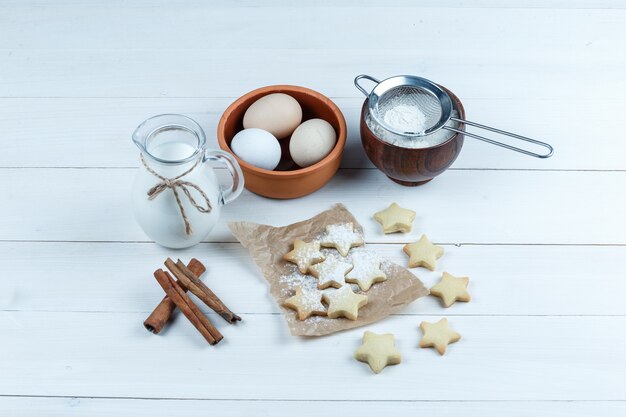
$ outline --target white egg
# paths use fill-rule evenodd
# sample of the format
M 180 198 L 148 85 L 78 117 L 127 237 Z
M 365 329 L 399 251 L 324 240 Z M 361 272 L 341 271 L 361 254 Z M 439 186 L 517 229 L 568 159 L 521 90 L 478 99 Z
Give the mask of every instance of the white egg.
M 292 135 L 290 140 L 289 149 L 291 156 L 295 163 L 301 167 L 306 167 L 314 164 L 320 161 L 330 153 L 334 147 L 337 139 L 337 135 L 331 124 L 324 120 L 320 119 L 310 119 L 298 126 Z
M 259 168 L 270 170 L 275 169 L 281 158 L 281 147 L 275 136 L 264 130 L 256 128 L 249 128 L 241 131 L 236 134 L 231 142 L 230 147 L 235 154 L 244 161 Z

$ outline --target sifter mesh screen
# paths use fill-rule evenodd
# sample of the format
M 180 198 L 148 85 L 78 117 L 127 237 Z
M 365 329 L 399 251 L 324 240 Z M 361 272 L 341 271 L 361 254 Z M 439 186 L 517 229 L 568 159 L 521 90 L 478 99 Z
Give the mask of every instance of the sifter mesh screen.
M 439 125 L 442 117 L 442 106 L 438 97 L 432 92 L 426 89 L 414 86 L 401 85 L 390 89 L 384 92 L 379 98 L 375 109 L 372 109 L 378 114 L 374 114 L 375 118 L 387 129 L 393 131 L 398 131 L 397 126 L 393 126 L 386 122 L 386 117 L 387 113 L 401 106 L 408 106 L 417 108 L 424 116 L 425 120 L 413 129 L 402 132 L 406 134 L 423 134 L 428 131 Z

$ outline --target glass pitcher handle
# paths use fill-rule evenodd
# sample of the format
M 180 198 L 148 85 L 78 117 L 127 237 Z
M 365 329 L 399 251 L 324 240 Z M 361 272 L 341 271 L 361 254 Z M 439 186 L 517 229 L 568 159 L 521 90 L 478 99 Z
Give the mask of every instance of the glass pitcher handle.
M 220 197 L 220 203 L 227 204 L 236 199 L 242 192 L 244 185 L 244 176 L 238 163 L 232 155 L 224 151 L 218 150 L 205 150 L 204 160 L 218 161 L 226 166 L 232 178 L 232 184 L 230 188 L 221 188 Z

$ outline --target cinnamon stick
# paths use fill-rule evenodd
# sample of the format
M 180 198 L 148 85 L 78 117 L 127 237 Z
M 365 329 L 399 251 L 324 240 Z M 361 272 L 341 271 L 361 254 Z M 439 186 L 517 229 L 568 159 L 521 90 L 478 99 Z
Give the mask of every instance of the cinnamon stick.
M 151 332 L 157 334 L 164 328 L 176 307 L 167 295 L 166 295 L 144 322 L 144 327 Z M 201 276 L 206 270 L 205 266 L 196 258 L 192 258 L 186 267 L 197 277 Z M 178 281 L 177 282 L 186 293 L 187 288 Z
M 153 273 L 156 279 L 171 300 L 202 335 L 209 344 L 214 345 L 224 338 L 219 332 L 202 313 L 198 307 L 193 302 L 181 287 L 172 277 L 168 272 L 159 269 Z
M 212 309 L 228 322 L 233 324 L 242 319 L 232 312 L 200 279 L 188 268 L 179 260 L 175 264 L 170 257 L 165 261 L 165 265 L 179 281 L 208 306 Z

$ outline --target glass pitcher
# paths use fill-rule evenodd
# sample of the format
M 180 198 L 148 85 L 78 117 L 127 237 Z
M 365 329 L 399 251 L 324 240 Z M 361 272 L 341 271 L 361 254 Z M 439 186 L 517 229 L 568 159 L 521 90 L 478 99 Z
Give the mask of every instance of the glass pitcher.
M 158 244 L 171 248 L 183 248 L 192 246 L 202 241 L 214 227 L 219 219 L 221 206 L 230 202 L 239 196 L 243 188 L 243 176 L 237 161 L 229 154 L 220 150 L 206 150 L 206 136 L 199 124 L 186 116 L 174 114 L 163 114 L 148 119 L 138 126 L 131 138 L 140 151 L 140 168 L 135 178 L 132 195 L 132 204 L 135 218 L 146 234 Z M 214 171 L 209 165 L 209 161 L 217 161 L 224 164 L 232 177 L 232 185 L 228 188 L 222 188 Z

